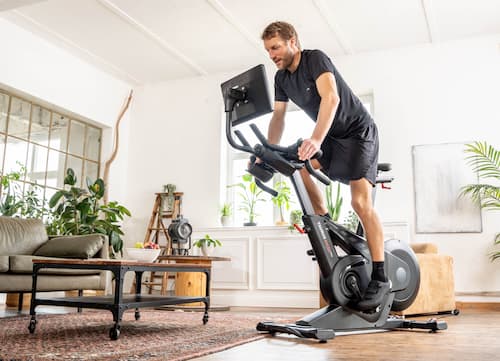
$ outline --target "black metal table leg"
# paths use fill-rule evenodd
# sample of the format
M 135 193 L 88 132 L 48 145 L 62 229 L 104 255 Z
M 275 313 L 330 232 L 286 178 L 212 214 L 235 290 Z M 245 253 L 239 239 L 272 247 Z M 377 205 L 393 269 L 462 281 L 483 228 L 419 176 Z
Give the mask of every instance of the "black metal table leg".
M 82 297 L 83 295 L 83 291 L 84 290 L 80 289 L 78 291 L 78 297 Z M 81 313 L 82 312 L 82 308 L 80 307 L 78 307 L 77 310 L 78 313 Z
M 115 324 L 110 330 L 109 335 L 112 340 L 117 340 L 120 334 L 120 324 L 124 310 L 123 306 L 122 308 L 123 292 L 124 275 L 129 270 L 125 267 L 113 267 L 112 269 L 115 279 L 114 304 L 112 312 Z
M 136 297 L 140 297 L 141 292 L 142 280 L 143 271 L 135 271 L 136 281 L 135 279 L 136 285 Z M 140 314 L 138 306 L 135 310 L 135 320 L 139 320 L 140 318 Z
M 30 307 L 30 313 L 31 317 L 30 322 L 28 328 L 30 333 L 34 333 L 36 328 L 36 315 L 35 311 L 36 305 L 35 303 L 36 297 L 37 281 L 38 271 L 40 267 L 37 264 L 33 265 L 32 282 L 31 300 Z
M 203 324 L 207 324 L 209 317 L 208 311 L 210 306 L 210 280 L 211 274 L 210 270 L 205 270 L 207 271 L 204 271 L 206 278 L 206 285 L 205 290 L 206 288 L 205 298 L 206 296 L 205 301 L 203 301 L 205 305 L 205 309 L 203 317 Z

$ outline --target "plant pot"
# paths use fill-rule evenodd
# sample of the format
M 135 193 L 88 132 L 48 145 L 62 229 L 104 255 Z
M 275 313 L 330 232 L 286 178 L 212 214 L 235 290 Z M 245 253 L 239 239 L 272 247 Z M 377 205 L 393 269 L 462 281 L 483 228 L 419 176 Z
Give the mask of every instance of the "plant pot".
M 221 224 L 222 226 L 227 227 L 231 225 L 231 216 L 221 216 Z
M 276 221 L 275 224 L 277 226 L 284 226 L 288 225 L 288 222 L 287 222 L 283 220 L 279 220 L 281 221 Z
M 210 245 L 203 244 L 201 247 L 201 252 L 203 256 L 209 257 L 213 254 L 214 248 L 213 246 L 208 246 Z
M 246 222 L 242 225 L 247 226 L 255 226 L 258 224 L 254 222 Z

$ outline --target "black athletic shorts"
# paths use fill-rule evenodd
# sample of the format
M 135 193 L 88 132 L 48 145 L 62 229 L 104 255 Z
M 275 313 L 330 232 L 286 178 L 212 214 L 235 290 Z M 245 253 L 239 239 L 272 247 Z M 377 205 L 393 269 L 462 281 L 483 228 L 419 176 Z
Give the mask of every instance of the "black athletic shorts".
M 375 123 L 371 123 L 368 127 L 363 130 L 361 134 L 342 139 L 327 135 L 321 146 L 324 155 L 319 159 L 323 171 L 330 179 L 347 184 L 352 180 L 357 180 L 363 178 L 368 179 L 374 186 L 376 181 L 378 157 L 379 145 L 377 128 Z

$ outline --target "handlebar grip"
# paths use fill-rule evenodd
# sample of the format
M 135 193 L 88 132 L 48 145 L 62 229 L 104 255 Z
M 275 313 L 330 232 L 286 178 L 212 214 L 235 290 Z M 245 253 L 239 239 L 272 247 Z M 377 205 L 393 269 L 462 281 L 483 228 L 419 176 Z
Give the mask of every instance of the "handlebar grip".
M 313 156 L 313 157 L 310 158 L 312 159 L 319 159 L 323 156 L 323 152 L 320 148 Z
M 321 182 L 326 185 L 329 185 L 331 182 L 329 178 L 320 171 L 317 170 L 312 167 L 310 160 L 307 160 L 305 163 L 306 168 L 310 174 L 320 181 Z
M 255 178 L 255 181 L 256 185 L 264 191 L 268 193 L 273 197 L 276 197 L 278 194 L 279 193 L 275 190 L 267 186 L 261 181 L 257 178 Z
M 256 163 L 256 158 L 253 154 L 250 158 L 250 164 L 247 170 L 248 172 L 249 173 L 253 175 L 256 179 L 260 179 L 264 182 L 268 182 L 273 176 L 275 171 L 269 166 L 265 163 Z

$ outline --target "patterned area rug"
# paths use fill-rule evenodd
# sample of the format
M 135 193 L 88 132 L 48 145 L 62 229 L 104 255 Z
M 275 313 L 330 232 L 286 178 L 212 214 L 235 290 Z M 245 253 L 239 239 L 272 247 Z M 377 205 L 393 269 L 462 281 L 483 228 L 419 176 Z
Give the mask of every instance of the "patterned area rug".
M 121 326 L 121 333 L 118 340 L 112 341 L 109 337 L 109 330 L 113 324 L 112 314 L 108 311 L 85 310 L 80 314 L 75 313 L 54 315 L 37 315 L 37 326 L 34 334 L 29 334 L 28 327 L 30 317 L 25 315 L 0 319 L 0 360 L 22 361 L 49 360 L 119 360 L 127 361 L 140 360 L 155 361 L 160 360 L 181 361 L 216 352 L 265 337 L 256 331 L 255 326 L 260 321 L 270 320 L 287 322 L 294 320 L 297 316 L 267 313 L 263 316 L 254 314 L 246 315 L 240 312 L 210 312 L 208 324 L 202 325 L 203 312 L 187 312 L 141 309 L 141 318 L 136 322 L 133 310 L 125 312 Z

